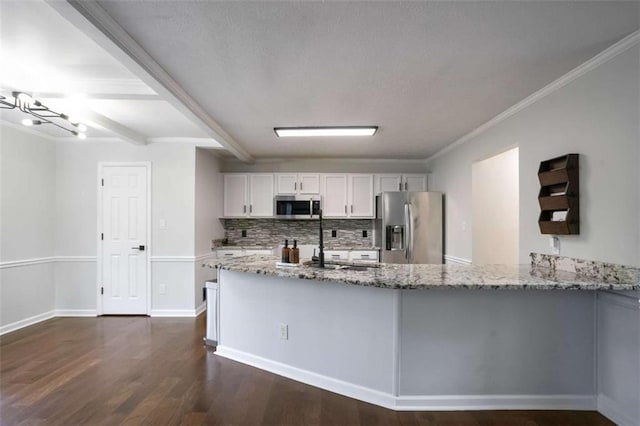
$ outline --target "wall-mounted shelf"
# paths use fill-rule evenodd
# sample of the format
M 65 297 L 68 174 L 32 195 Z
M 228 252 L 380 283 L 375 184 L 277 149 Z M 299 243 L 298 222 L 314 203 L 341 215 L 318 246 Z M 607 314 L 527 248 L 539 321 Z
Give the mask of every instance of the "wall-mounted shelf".
M 541 186 L 538 198 L 541 211 L 538 223 L 542 234 L 566 235 L 573 234 L 579 234 L 579 154 L 569 154 L 541 162 L 537 175 Z

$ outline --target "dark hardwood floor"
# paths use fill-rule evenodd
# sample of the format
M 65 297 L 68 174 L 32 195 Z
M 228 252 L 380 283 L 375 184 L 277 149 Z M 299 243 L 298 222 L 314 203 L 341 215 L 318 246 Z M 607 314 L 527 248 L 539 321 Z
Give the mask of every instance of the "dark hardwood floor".
M 395 412 L 315 388 L 219 357 L 201 345 L 204 334 L 204 315 L 196 319 L 177 319 L 134 317 L 58 318 L 3 336 L 0 343 L 0 421 L 2 425 L 43 424 L 63 425 L 168 424 L 255 425 L 495 425 L 571 425 L 580 426 L 613 424 L 596 412 L 538 411 L 430 412 Z

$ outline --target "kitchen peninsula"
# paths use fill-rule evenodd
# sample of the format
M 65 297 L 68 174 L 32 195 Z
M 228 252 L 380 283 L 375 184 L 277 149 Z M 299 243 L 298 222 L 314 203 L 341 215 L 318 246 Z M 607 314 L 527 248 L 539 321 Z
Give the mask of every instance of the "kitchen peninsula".
M 532 265 L 509 266 L 505 265 L 472 266 L 375 264 L 342 269 L 319 269 L 308 265 L 277 269 L 274 256 L 259 256 L 213 261 L 206 266 L 218 268 L 220 285 L 219 338 L 217 354 L 319 387 L 396 410 L 509 409 L 595 409 L 601 392 L 595 366 L 599 355 L 605 362 L 607 348 L 601 348 L 600 333 L 607 332 L 596 322 L 599 303 L 617 297 L 636 307 L 640 301 L 640 273 L 636 268 L 543 255 L 532 255 Z M 627 333 L 637 340 L 627 347 L 636 352 L 624 356 L 631 361 L 623 385 L 622 410 L 634 412 L 639 393 L 640 377 L 637 362 L 640 311 L 631 309 Z

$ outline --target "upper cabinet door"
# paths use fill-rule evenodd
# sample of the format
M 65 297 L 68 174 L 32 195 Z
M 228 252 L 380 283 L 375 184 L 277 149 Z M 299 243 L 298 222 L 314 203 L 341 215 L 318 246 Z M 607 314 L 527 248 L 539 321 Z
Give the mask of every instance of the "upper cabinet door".
M 249 216 L 254 217 L 274 217 L 274 178 L 273 174 L 249 174 Z
M 423 174 L 417 174 L 413 175 L 405 175 L 404 177 L 403 190 L 408 191 L 427 191 L 427 176 Z
M 347 217 L 347 175 L 341 174 L 329 174 L 322 177 L 323 184 L 322 185 L 322 208 L 324 217 Z
M 383 192 L 388 192 L 399 191 L 403 190 L 402 181 L 402 175 L 398 174 L 394 175 L 388 174 L 390 175 L 377 175 L 377 190 L 376 195 L 377 195 Z
M 297 178 L 297 174 L 275 174 L 276 182 L 276 193 L 280 195 L 293 195 L 297 194 L 298 188 Z
M 349 206 L 348 210 L 350 218 L 375 218 L 374 201 L 374 180 L 373 175 L 363 174 L 354 174 L 349 176 Z
M 320 194 L 320 174 L 298 174 L 298 190 L 300 194 Z
M 243 174 L 225 174 L 223 177 L 223 213 L 225 217 L 244 217 L 248 215 L 248 211 L 246 199 L 247 183 L 247 176 Z

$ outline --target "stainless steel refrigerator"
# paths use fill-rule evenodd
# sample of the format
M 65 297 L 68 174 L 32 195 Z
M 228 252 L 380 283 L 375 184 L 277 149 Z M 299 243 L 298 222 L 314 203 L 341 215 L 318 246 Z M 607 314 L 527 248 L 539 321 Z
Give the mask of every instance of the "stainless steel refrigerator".
M 380 261 L 386 263 L 433 264 L 443 264 L 443 194 L 438 192 L 385 192 L 376 198 L 376 225 L 375 242 L 381 249 Z

